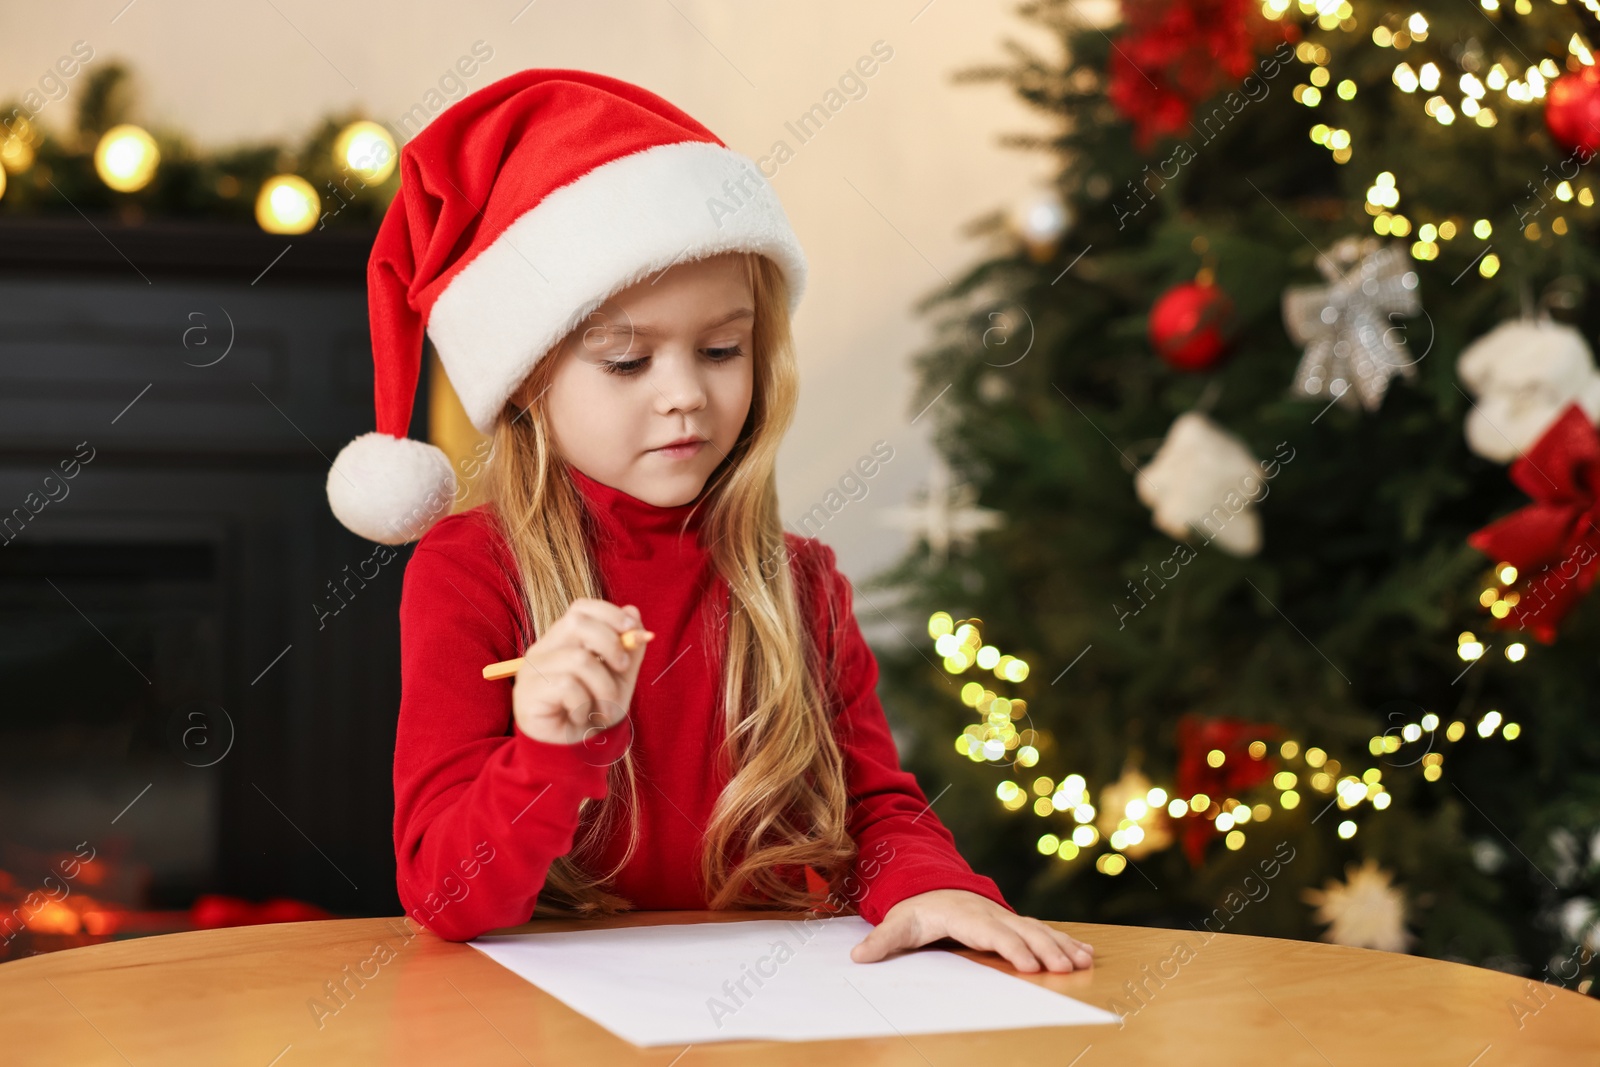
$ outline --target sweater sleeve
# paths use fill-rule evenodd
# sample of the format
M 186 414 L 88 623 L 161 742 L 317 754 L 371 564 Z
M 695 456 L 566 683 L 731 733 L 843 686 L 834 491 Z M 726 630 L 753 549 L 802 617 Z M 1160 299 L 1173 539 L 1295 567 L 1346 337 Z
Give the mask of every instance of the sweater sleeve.
M 833 632 L 824 643 L 840 709 L 834 728 L 843 753 L 850 804 L 849 830 L 858 847 L 854 884 L 847 880 L 842 894 L 868 922 L 877 925 L 892 906 L 911 896 L 937 889 L 960 889 L 979 894 L 1013 911 L 992 879 L 974 872 L 957 850 L 953 835 L 939 820 L 913 775 L 901 768 L 897 750 L 876 690 L 880 670 L 853 613 L 853 586 L 837 569 L 835 551 L 820 542 L 813 542 L 821 558 L 815 565 L 828 600 L 824 629 Z
M 572 849 L 582 799 L 606 796 L 608 763 L 626 749 L 632 735 L 631 716 L 575 745 L 548 744 L 523 734 L 512 725 L 512 680 L 485 681 L 482 666 L 521 655 L 514 590 L 495 557 L 487 518 L 469 513 L 444 519 L 420 541 L 405 572 L 400 610 L 402 689 L 394 761 L 395 837 L 398 891 L 406 912 L 443 938 L 463 942 L 491 929 L 528 921 L 551 862 Z

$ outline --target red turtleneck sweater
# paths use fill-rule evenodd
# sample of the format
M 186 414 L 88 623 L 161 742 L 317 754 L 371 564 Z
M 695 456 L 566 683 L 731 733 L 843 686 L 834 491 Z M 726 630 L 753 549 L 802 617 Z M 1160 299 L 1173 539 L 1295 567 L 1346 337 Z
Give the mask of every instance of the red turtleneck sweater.
M 595 550 L 604 600 L 635 605 L 655 638 L 648 644 L 627 718 L 581 745 L 542 743 L 514 729 L 511 680 L 484 681 L 482 666 L 520 656 L 512 559 L 485 507 L 444 518 L 420 540 L 405 573 L 401 606 L 402 694 L 395 753 L 395 836 L 399 894 L 407 912 L 442 937 L 458 941 L 529 919 L 549 865 L 574 845 L 581 798 L 606 796 L 607 763 L 631 743 L 640 778 L 641 844 L 611 888 L 642 910 L 707 909 L 698 855 L 714 803 L 727 781 L 713 757 L 724 734 L 719 713 L 721 654 L 707 639 L 706 597 L 726 611 L 727 585 L 712 569 L 691 504 L 659 508 L 571 469 L 572 476 L 596 520 Z M 850 802 L 849 831 L 860 849 L 854 881 L 845 883 L 845 900 L 873 925 L 900 899 L 941 887 L 973 891 L 1009 908 L 993 881 L 970 870 L 912 775 L 902 769 L 876 691 L 878 668 L 852 613 L 853 593 L 830 548 L 815 539 L 785 533 L 792 571 L 812 614 L 825 663 L 837 656 L 830 688 L 841 704 L 834 730 L 842 750 Z M 626 826 L 622 820 L 599 861 L 608 870 L 625 844 Z M 839 624 L 831 628 L 818 596 L 831 598 Z

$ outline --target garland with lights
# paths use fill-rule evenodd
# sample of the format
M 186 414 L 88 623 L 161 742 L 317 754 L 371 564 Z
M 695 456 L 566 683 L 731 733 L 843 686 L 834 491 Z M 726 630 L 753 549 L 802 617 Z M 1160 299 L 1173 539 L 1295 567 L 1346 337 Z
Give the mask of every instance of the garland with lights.
M 1381 813 L 1393 803 L 1379 767 L 1368 767 L 1359 774 L 1341 774 L 1344 765 L 1321 748 L 1287 738 L 1274 746 L 1262 738 L 1249 739 L 1238 753 L 1239 724 L 1221 724 L 1234 735 L 1234 753 L 1220 747 L 1205 747 L 1203 776 L 1225 786 L 1230 755 L 1256 765 L 1234 778 L 1250 783 L 1270 781 L 1271 791 L 1242 792 L 1239 796 L 1194 791 L 1175 785 L 1151 785 L 1135 770 L 1101 789 L 1101 807 L 1096 807 L 1088 780 L 1076 771 L 1059 778 L 1040 774 L 1028 786 L 1008 778 L 997 785 L 994 795 L 1005 810 L 1015 812 L 1027 807 L 1039 818 L 1076 824 L 1041 832 L 1036 841 L 1038 852 L 1067 862 L 1095 854 L 1094 869 L 1107 876 L 1121 875 L 1129 861 L 1183 839 L 1193 865 L 1202 863 L 1204 841 L 1218 837 L 1231 852 L 1245 847 L 1245 825 L 1269 821 L 1275 809 L 1290 811 L 1300 807 L 1303 789 L 1331 798 L 1327 806 L 1350 814 L 1364 802 Z M 1054 739 L 1030 727 L 1018 730 L 1015 723 L 1029 714 L 1026 699 L 1000 696 L 981 681 L 970 680 L 961 688 L 961 701 L 981 717 L 954 738 L 954 749 L 974 763 L 1032 769 Z M 979 619 L 955 620 L 947 611 L 931 614 L 926 628 L 945 671 L 959 677 L 975 667 L 992 673 L 998 682 L 1018 683 L 1029 675 L 1026 662 L 983 642 Z M 1443 779 L 1444 754 L 1433 749 L 1438 738 L 1452 744 L 1465 738 L 1469 724 L 1458 719 L 1444 726 L 1438 714 L 1428 712 L 1369 740 L 1371 757 L 1393 756 L 1422 741 L 1426 750 L 1401 767 L 1420 767 L 1421 778 L 1432 784 Z M 1491 709 L 1472 726 L 1480 738 L 1518 739 L 1523 728 Z M 1342 841 L 1353 838 L 1360 828 L 1353 815 L 1338 821 L 1333 831 Z M 1482 649 L 1468 649 L 1471 634 L 1463 634 L 1462 659 L 1475 659 Z M 1179 780 L 1198 777 L 1180 767 Z
M 11 117 L 0 129 L 0 215 L 43 215 L 114 214 L 131 223 L 150 218 L 251 220 L 265 232 L 298 235 L 331 226 L 375 227 L 398 188 L 398 148 L 387 127 L 358 115 L 326 119 L 296 147 L 258 143 L 208 155 L 196 151 L 181 134 L 134 123 L 129 70 L 114 62 L 94 71 L 80 91 L 72 130 L 53 135 L 14 101 L 0 106 Z

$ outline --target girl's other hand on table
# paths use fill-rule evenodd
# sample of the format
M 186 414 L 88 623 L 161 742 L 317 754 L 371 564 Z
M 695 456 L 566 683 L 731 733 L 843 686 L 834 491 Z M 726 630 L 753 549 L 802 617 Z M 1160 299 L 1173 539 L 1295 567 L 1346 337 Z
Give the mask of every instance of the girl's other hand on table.
M 1077 940 L 1039 920 L 1018 915 L 980 895 L 964 890 L 940 889 L 911 896 L 894 905 L 866 938 L 851 950 L 851 959 L 859 964 L 877 961 L 898 950 L 913 949 L 947 936 L 971 948 L 998 952 L 1020 971 L 1033 972 L 1043 967 L 1051 972 L 1068 972 L 1093 966 L 1093 946 Z

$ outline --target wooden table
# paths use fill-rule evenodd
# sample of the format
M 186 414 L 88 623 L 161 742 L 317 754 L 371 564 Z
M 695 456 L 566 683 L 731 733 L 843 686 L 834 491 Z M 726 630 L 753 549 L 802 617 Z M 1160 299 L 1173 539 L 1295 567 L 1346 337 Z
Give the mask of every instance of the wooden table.
M 744 1041 L 642 1050 L 622 1040 L 467 946 L 442 941 L 397 919 L 359 919 L 275 925 L 175 934 L 69 950 L 0 965 L 0 1062 L 24 1064 L 298 1067 L 305 1064 L 494 1065 L 729 1064 L 1017 1065 L 1067 1067 L 1271 1064 L 1275 1067 L 1394 1064 L 1460 1067 L 1600 1063 L 1600 1001 L 1489 970 L 1403 955 L 1249 936 L 1074 923 L 1056 924 L 1098 947 L 1091 972 L 1020 976 L 1123 1015 L 1123 1024 L 801 1043 Z M 791 917 L 773 913 L 637 913 L 592 926 L 639 925 Z M 546 920 L 517 930 L 585 929 L 585 923 Z M 962 950 L 969 958 L 1012 972 L 1002 957 Z M 999 1003 L 972 1005 L 975 1012 L 1005 1012 Z

